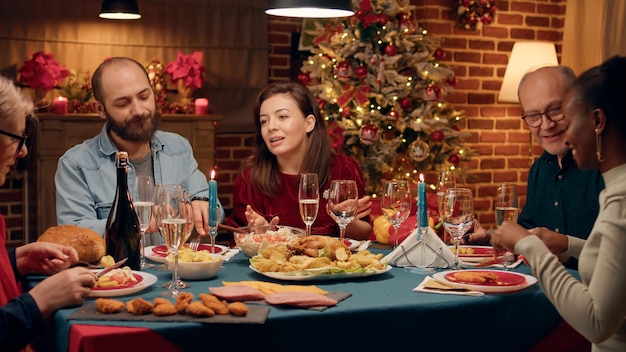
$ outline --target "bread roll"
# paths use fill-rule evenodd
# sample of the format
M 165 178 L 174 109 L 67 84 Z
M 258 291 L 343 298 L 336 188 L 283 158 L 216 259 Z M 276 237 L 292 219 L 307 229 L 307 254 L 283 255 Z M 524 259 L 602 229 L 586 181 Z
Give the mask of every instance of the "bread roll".
M 80 227 L 73 225 L 61 225 L 48 228 L 36 241 L 56 243 L 73 247 L 77 252 L 80 260 L 92 263 L 98 262 L 105 253 L 105 242 L 100 234 L 89 229 Z

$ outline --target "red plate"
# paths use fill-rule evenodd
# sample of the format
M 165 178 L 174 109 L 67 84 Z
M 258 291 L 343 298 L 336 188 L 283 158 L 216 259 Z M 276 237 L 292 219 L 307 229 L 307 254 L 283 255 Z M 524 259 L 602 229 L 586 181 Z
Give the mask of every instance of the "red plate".
M 134 277 L 136 281 L 130 281 L 124 285 L 117 286 L 113 287 L 95 287 L 91 290 L 97 291 L 101 291 L 116 290 L 129 288 L 137 285 L 143 280 L 143 276 L 133 273 L 133 277 Z
M 527 282 L 525 277 L 516 273 L 510 272 L 479 270 L 463 270 L 461 271 L 451 272 L 444 275 L 445 279 L 451 282 L 482 286 L 517 286 L 522 285 Z M 485 278 L 486 282 L 477 282 L 470 279 L 474 277 L 478 279 Z
M 480 258 L 493 256 L 493 248 L 489 246 L 460 246 L 460 248 L 472 248 L 475 252 L 471 254 L 464 253 L 458 255 L 462 258 L 467 257 L 480 257 Z M 453 245 L 452 247 L 451 245 L 452 250 L 454 249 Z
M 159 245 L 161 246 L 154 246 L 152 249 L 153 254 L 156 256 L 162 257 L 166 257 L 168 253 L 168 251 L 167 246 L 163 245 Z M 205 250 L 211 252 L 211 245 L 209 244 L 200 244 L 198 250 Z M 220 254 L 223 250 L 220 246 L 216 245 L 215 248 L 215 254 Z M 189 245 L 185 245 L 186 248 Z

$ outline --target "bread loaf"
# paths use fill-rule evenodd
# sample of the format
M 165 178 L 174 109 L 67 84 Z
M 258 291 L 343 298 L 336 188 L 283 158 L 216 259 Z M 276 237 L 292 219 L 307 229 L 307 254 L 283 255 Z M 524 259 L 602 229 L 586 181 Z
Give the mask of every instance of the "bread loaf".
M 105 242 L 102 236 L 98 233 L 89 229 L 80 227 L 73 225 L 61 225 L 48 228 L 36 241 L 56 243 L 73 247 L 77 252 L 80 260 L 92 263 L 97 263 L 106 253 Z

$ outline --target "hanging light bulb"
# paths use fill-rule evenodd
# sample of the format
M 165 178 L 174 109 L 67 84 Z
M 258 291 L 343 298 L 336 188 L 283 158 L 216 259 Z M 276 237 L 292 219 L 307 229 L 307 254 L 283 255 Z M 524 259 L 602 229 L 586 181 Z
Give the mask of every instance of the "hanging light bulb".
M 138 5 L 136 0 L 103 0 L 99 17 L 106 19 L 138 19 L 142 17 L 139 11 Z
M 288 17 L 311 18 L 331 18 L 352 16 L 354 12 L 351 5 L 351 0 L 269 0 L 268 8 L 265 12 L 270 15 Z

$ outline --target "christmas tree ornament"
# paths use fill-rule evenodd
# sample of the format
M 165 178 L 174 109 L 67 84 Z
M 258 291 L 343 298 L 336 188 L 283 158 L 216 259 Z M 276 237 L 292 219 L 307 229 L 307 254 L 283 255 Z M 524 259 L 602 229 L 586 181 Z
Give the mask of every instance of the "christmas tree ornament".
M 320 109 L 324 109 L 324 108 L 326 104 L 325 100 L 321 99 L 320 97 L 316 97 L 316 99 Z
M 345 61 L 341 61 L 343 62 L 338 63 L 335 70 L 335 74 L 338 78 L 338 79 L 342 81 L 346 81 L 350 79 L 352 77 L 353 71 L 353 70 L 349 62 Z
M 391 109 L 387 112 L 387 116 L 389 116 L 392 120 L 393 121 L 397 121 L 399 117 L 399 115 L 397 111 L 393 109 Z
M 460 163 L 460 156 L 459 158 L 458 154 L 453 154 L 449 156 L 448 161 L 452 164 L 456 166 Z
M 299 82 L 304 85 L 308 85 L 310 83 L 311 79 L 310 74 L 308 73 L 302 72 L 297 77 Z
M 370 123 L 362 126 L 359 131 L 359 138 L 361 142 L 366 145 L 372 145 L 379 141 L 381 134 L 381 130 L 375 125 Z
M 458 81 L 456 76 L 452 76 L 446 80 L 446 83 L 451 87 L 456 87 Z
M 436 131 L 434 131 L 431 135 L 431 140 L 435 141 L 436 142 L 441 142 L 444 138 L 444 134 L 442 131 L 438 130 Z
M 415 28 L 416 30 L 415 24 L 410 20 L 404 20 L 400 22 L 400 29 L 403 33 L 407 34 L 411 34 L 415 33 Z
M 360 79 L 365 79 L 363 78 L 367 77 L 369 70 L 367 67 L 363 66 L 360 66 L 356 68 L 355 72 L 356 76 Z
M 392 57 L 398 54 L 398 47 L 392 44 L 388 44 L 385 48 L 385 54 L 391 57 Z
M 441 48 L 437 48 L 434 52 L 433 56 L 438 60 L 442 60 L 445 59 L 446 55 L 446 52 Z
M 430 84 L 425 88 L 424 93 L 424 99 L 428 101 L 436 101 L 440 100 L 442 95 L 441 90 L 437 85 L 433 84 Z
M 409 145 L 408 154 L 413 161 L 419 162 L 424 161 L 428 157 L 430 150 L 429 145 L 425 142 L 418 138 Z
M 350 117 L 352 112 L 351 113 L 351 109 L 347 106 L 342 109 L 341 114 L 344 117 Z
M 403 110 L 411 110 L 413 106 L 412 99 L 408 97 L 405 97 L 400 100 L 400 106 L 401 106 Z

